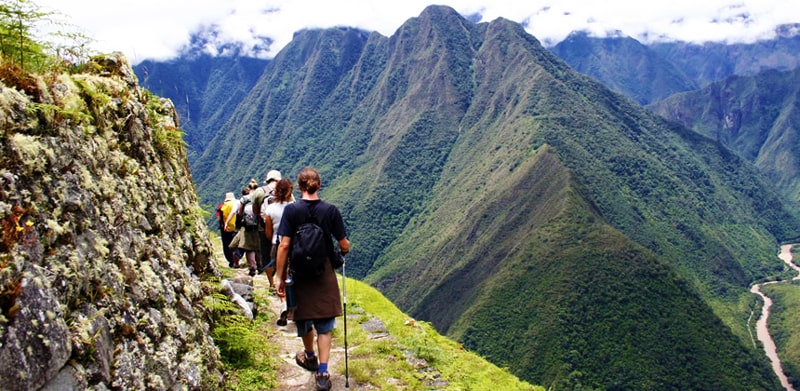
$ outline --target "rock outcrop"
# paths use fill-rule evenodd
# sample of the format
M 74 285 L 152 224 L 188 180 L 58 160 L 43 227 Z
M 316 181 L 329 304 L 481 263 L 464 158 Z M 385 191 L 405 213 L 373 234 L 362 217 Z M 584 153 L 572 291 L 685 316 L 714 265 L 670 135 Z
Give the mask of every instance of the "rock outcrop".
M 0 377 L 3 389 L 16 390 L 56 389 L 218 389 L 223 380 L 219 354 L 209 334 L 209 324 L 203 304 L 204 292 L 203 277 L 218 275 L 204 218 L 198 203 L 175 110 L 171 102 L 140 88 L 127 60 L 119 54 L 97 57 L 77 73 L 61 73 L 29 77 L 25 86 L 0 81 Z

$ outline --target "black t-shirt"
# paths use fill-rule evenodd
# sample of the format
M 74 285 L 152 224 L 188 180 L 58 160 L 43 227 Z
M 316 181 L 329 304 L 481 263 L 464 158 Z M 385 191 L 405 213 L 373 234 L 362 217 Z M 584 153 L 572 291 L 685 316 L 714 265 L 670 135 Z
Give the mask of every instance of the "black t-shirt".
M 306 210 L 311 214 L 315 216 L 317 222 L 326 234 L 326 237 L 333 236 L 337 241 L 347 237 L 346 231 L 342 217 L 338 208 L 334 205 L 321 200 L 315 200 L 311 201 L 302 199 L 294 203 L 290 203 L 285 207 L 282 218 L 277 232 L 279 236 L 292 237 L 299 226 L 304 223 L 308 217 Z M 329 251 L 333 252 L 332 243 Z
M 337 277 L 330 262 L 326 262 L 325 271 L 319 278 L 309 279 L 296 279 L 292 289 L 295 294 L 296 306 L 294 314 L 294 320 L 325 319 L 342 315 L 342 308 Z M 320 200 L 310 201 L 302 200 L 286 205 L 278 230 L 278 235 L 292 237 L 299 226 L 305 222 L 308 215 L 305 211 L 307 207 L 313 211 L 318 223 L 326 234 L 326 238 L 331 238 L 331 234 L 337 241 L 346 237 L 346 232 L 341 215 L 337 207 Z M 333 253 L 332 241 L 328 240 L 328 245 Z

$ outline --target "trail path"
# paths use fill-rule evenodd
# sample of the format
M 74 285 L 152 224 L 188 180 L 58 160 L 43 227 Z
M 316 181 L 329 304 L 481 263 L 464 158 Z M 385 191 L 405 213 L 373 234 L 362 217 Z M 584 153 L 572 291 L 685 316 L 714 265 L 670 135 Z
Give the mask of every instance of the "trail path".
M 772 303 L 771 299 L 761 292 L 761 287 L 765 285 L 777 283 L 782 281 L 773 281 L 762 284 L 754 284 L 750 291 L 760 296 L 764 302 L 761 316 L 756 323 L 757 339 L 763 343 L 765 353 L 771 362 L 773 370 L 779 378 L 783 387 L 787 390 L 791 391 L 795 391 L 784 372 L 782 366 L 780 359 L 778 356 L 776 346 L 769 332 L 767 323 Z M 800 272 L 800 267 L 793 263 L 793 257 L 791 252 L 792 244 L 781 246 L 781 250 L 778 256 L 793 269 Z M 800 279 L 800 274 L 792 279 L 794 280 Z
M 296 336 L 296 328 L 293 322 L 289 321 L 286 326 L 273 325 L 278 331 L 278 336 L 273 342 L 279 344 L 279 353 L 283 363 L 279 371 L 278 378 L 281 384 L 276 390 L 315 390 L 314 374 L 298 366 L 295 362 L 295 354 L 303 348 L 302 340 Z M 344 349 L 342 341 L 335 339 L 331 350 L 329 364 L 333 389 L 338 390 L 345 390 L 345 378 Z M 281 303 L 277 296 L 269 294 L 269 302 L 270 308 L 276 315 L 280 313 Z M 264 275 L 254 281 L 256 289 L 268 289 L 268 282 Z M 358 390 L 364 389 L 356 386 L 353 380 L 349 379 L 349 389 Z
M 303 349 L 302 340 L 296 336 L 296 327 L 290 320 L 286 326 L 277 326 L 274 321 L 270 324 L 277 332 L 276 336 L 270 342 L 278 345 L 278 353 L 283 362 L 278 372 L 279 386 L 274 390 L 316 390 L 314 378 L 314 374 L 298 366 L 295 362 L 295 353 Z M 346 382 L 345 375 L 345 356 L 344 341 L 340 338 L 334 338 L 333 345 L 330 355 L 329 365 L 333 390 L 368 390 L 374 388 L 357 385 L 352 378 L 346 379 L 350 387 L 345 387 Z M 273 314 L 272 318 L 277 319 L 281 306 L 279 298 L 271 293 L 268 297 L 269 309 Z M 253 279 L 254 289 L 267 291 L 269 285 L 266 276 L 262 274 Z M 247 269 L 243 269 L 241 273 L 246 274 Z M 354 348 L 349 345 L 349 349 Z

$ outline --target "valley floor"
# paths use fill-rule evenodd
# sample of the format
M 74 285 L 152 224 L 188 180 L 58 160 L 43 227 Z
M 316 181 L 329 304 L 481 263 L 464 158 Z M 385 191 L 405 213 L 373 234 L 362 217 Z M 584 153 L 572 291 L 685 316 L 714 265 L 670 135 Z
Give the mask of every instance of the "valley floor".
M 776 345 L 769 332 L 768 323 L 772 301 L 769 297 L 762 293 L 761 288 L 764 285 L 779 283 L 784 281 L 772 281 L 762 284 L 756 284 L 751 289 L 752 292 L 760 296 L 763 300 L 762 314 L 756 323 L 757 337 L 762 342 L 766 354 L 772 364 L 772 367 L 785 389 L 791 391 L 795 390 L 783 370 L 780 358 L 779 358 Z M 792 244 L 782 245 L 778 256 L 793 269 L 800 272 L 800 268 L 793 262 L 793 258 L 791 250 L 793 246 Z M 800 279 L 800 275 L 792 279 L 795 280 Z

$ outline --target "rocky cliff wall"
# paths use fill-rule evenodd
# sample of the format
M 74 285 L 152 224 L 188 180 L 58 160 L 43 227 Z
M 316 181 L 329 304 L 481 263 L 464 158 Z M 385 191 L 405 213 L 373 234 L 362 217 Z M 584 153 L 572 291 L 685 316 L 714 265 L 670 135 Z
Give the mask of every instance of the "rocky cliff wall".
M 17 80 L 0 82 L 0 380 L 0 388 L 13 390 L 64 389 L 214 389 L 223 384 L 219 355 L 210 336 L 202 301 L 205 294 L 201 277 L 219 274 L 210 260 L 211 246 L 189 169 L 178 121 L 172 103 L 140 88 L 127 60 L 119 54 L 95 58 L 81 73 L 20 76 Z

